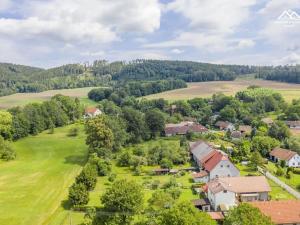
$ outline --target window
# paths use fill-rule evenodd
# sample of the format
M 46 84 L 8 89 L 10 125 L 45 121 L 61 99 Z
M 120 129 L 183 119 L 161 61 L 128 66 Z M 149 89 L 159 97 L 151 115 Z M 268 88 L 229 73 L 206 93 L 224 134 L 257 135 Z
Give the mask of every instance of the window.
M 231 165 L 227 165 L 228 169 L 230 166 Z
M 230 174 L 228 174 L 228 177 L 230 177 Z
M 227 190 L 224 190 L 223 193 L 227 193 Z
M 221 168 L 223 168 L 223 165 L 221 165 Z

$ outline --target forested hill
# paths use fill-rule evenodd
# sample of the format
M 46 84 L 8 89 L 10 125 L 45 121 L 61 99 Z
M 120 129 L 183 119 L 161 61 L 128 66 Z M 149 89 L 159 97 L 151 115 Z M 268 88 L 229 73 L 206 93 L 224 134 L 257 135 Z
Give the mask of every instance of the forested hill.
M 155 80 L 172 78 L 181 79 L 190 82 L 212 81 L 219 80 L 234 80 L 238 74 L 247 74 L 255 72 L 255 67 L 234 65 L 221 65 L 205 63 L 194 62 L 188 61 L 178 61 L 156 60 L 135 60 L 123 67 L 121 71 L 115 74 L 114 79 L 121 80 L 126 79 L 133 80 Z
M 300 83 L 300 65 L 296 65 L 298 66 L 287 66 L 267 67 L 263 67 L 259 69 L 259 72 L 257 76 L 259 78 L 263 78 L 263 79 L 279 81 L 293 83 Z
M 135 80 L 152 80 L 181 79 L 188 82 L 210 81 L 221 80 L 234 80 L 237 75 L 243 74 L 254 73 L 257 69 L 256 67 L 233 65 L 220 65 L 187 61 L 146 60 L 136 60 L 129 62 L 118 61 L 110 63 L 104 60 L 96 60 L 91 65 L 75 64 L 71 64 L 49 69 L 43 69 L 4 63 L 0 64 L 0 95 L 6 95 L 18 92 L 38 92 L 53 89 L 74 88 L 78 87 L 97 86 L 110 84 L 112 82 Z

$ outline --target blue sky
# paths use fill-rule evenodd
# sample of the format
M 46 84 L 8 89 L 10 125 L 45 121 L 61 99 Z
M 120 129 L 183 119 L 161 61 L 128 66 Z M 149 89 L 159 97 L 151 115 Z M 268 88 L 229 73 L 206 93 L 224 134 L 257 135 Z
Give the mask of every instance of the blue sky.
M 279 20 L 278 17 L 287 10 L 300 14 L 300 0 L 136 0 L 25 0 L 0 0 L 0 61 L 44 67 L 48 68 L 63 64 L 91 61 L 95 59 L 120 60 L 131 60 L 136 58 L 190 60 L 204 62 L 232 64 L 275 65 L 295 64 L 300 62 L 300 17 L 289 20 Z

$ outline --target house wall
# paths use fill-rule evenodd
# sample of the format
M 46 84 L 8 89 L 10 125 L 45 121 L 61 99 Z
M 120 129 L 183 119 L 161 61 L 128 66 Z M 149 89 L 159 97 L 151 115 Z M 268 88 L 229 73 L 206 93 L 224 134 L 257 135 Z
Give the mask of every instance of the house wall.
M 236 200 L 235 193 L 227 191 L 227 192 L 222 191 L 218 193 L 214 194 L 215 193 L 210 192 L 210 190 L 208 190 L 208 198 L 211 203 L 212 207 L 215 211 L 219 210 L 219 206 L 222 204 L 228 207 L 229 208 L 236 205 Z
M 292 167 L 300 167 L 300 156 L 297 154 L 288 161 L 287 162 L 287 166 Z
M 234 177 L 239 176 L 239 170 L 228 160 L 221 160 L 217 165 L 210 173 L 210 179 L 213 179 L 219 177 L 229 177 L 227 176 Z

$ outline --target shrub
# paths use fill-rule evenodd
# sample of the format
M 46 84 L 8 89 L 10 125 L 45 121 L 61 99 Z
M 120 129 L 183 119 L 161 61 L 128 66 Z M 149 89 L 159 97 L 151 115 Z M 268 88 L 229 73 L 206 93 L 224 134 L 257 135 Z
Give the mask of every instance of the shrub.
M 75 183 L 70 187 L 69 192 L 69 200 L 72 205 L 72 206 L 79 207 L 77 206 L 82 206 L 87 204 L 89 200 L 89 193 L 86 188 L 86 186 L 82 183 Z
M 115 173 L 111 173 L 108 178 L 109 183 L 110 182 L 114 182 L 117 176 Z
M 76 127 L 72 128 L 71 128 L 68 133 L 69 138 L 70 137 L 74 137 L 78 135 L 79 129 Z
M 159 188 L 160 182 L 159 180 L 154 180 L 151 184 L 151 189 L 154 190 Z
M 276 172 L 277 177 L 278 176 L 282 176 L 284 173 L 283 169 L 280 167 L 279 166 Z

